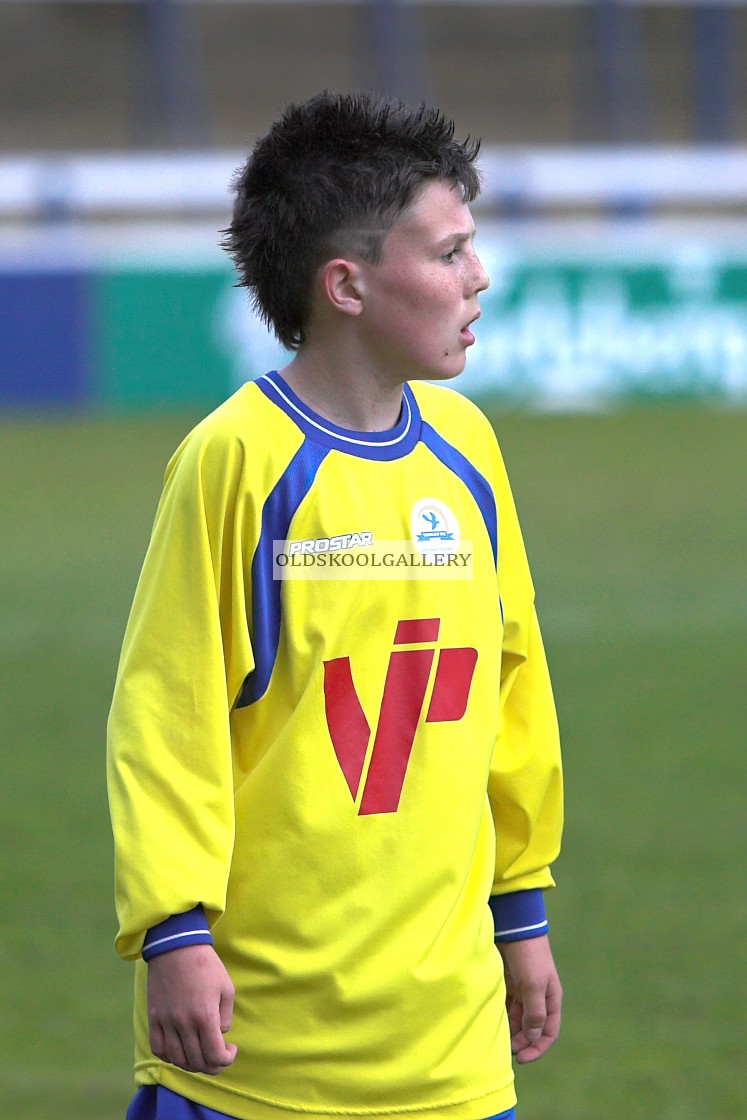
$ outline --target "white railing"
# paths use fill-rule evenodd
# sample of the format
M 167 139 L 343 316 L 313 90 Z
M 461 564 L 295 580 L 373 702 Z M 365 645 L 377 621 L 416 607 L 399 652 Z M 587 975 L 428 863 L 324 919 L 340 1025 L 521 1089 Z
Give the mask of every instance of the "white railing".
M 670 206 L 711 210 L 747 206 L 747 148 L 511 148 L 487 147 L 481 158 L 485 181 L 479 208 L 497 210 L 522 208 L 541 212 L 566 208 L 645 209 Z M 247 153 L 231 150 L 218 152 L 82 154 L 44 153 L 0 157 L 0 220 L 34 220 L 55 217 L 92 218 L 154 216 L 195 216 L 225 212 L 230 204 L 229 182 Z

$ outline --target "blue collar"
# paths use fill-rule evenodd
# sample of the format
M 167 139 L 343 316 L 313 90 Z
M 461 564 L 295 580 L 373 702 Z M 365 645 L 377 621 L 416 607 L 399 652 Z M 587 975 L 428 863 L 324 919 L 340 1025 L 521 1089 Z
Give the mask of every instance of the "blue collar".
M 307 438 L 328 448 L 337 450 L 353 456 L 382 461 L 395 460 L 409 454 L 418 442 L 421 430 L 421 418 L 417 403 L 409 386 L 405 383 L 403 387 L 402 406 L 399 420 L 393 428 L 383 432 L 359 432 L 342 428 L 316 413 L 299 398 L 276 371 L 272 371 L 256 379 L 256 386 L 287 415 L 303 431 Z

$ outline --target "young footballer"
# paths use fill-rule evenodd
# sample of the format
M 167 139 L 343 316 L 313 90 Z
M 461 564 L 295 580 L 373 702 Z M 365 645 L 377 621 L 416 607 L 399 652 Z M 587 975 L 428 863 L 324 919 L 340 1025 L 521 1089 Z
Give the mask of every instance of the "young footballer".
M 366 96 L 323 94 L 286 110 L 235 177 L 236 208 L 224 242 L 255 305 L 294 356 L 286 367 L 245 385 L 187 436 L 170 463 L 124 643 L 109 725 L 109 771 L 121 956 L 137 961 L 135 1094 L 128 1120 L 390 1120 L 484 1120 L 514 1116 L 513 1063 L 539 1059 L 559 1034 L 561 991 L 548 942 L 544 904 L 561 831 L 561 776 L 556 718 L 524 548 L 506 475 L 491 427 L 472 404 L 443 385 L 463 371 L 487 277 L 476 253 L 469 204 L 478 193 L 477 142 L 458 143 L 441 113 Z

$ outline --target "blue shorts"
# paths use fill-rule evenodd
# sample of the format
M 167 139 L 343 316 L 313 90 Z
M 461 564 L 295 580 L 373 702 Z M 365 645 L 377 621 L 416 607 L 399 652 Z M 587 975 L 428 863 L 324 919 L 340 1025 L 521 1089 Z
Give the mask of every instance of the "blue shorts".
M 161 1086 L 143 1086 L 138 1091 L 130 1104 L 126 1116 L 126 1120 L 236 1120 L 227 1114 L 189 1101 L 185 1098 Z M 514 1108 L 485 1120 L 516 1120 Z

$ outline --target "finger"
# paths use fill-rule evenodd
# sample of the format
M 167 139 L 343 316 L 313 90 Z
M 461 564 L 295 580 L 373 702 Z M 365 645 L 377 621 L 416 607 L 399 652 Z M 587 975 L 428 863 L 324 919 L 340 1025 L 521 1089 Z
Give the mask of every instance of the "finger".
M 545 1027 L 547 1015 L 546 992 L 543 988 L 527 991 L 525 998 L 523 1013 L 521 1021 L 521 1031 L 529 1044 L 537 1044 L 542 1037 Z
M 204 1065 L 203 1072 L 217 1073 L 232 1063 L 236 1054 L 236 1045 L 225 1043 L 219 1018 L 216 1016 L 212 1021 L 203 1025 L 199 1038 Z
M 189 1064 L 187 1068 L 192 1072 L 203 1073 L 212 1073 L 216 1064 L 206 1056 L 203 1043 L 203 1035 L 198 1022 L 194 1021 L 180 1029 L 181 1040 Z
M 524 992 L 524 1002 L 516 1001 L 509 1014 L 509 1020 L 511 1028 L 511 1049 L 517 1060 L 523 1062 L 536 1060 L 544 1052 L 542 1040 L 547 1021 L 547 1010 L 544 989 L 535 989 Z
M 159 1023 L 153 1023 L 149 1024 L 149 1043 L 151 1051 L 155 1057 L 166 1061 L 166 1045 L 164 1033 Z
M 524 1040 L 517 1050 L 514 1051 L 514 1057 L 519 1064 L 527 1064 L 535 1061 L 543 1056 L 553 1043 L 556 1040 L 544 1034 L 536 1043 L 529 1043 Z
M 173 1065 L 191 1072 L 190 1063 L 183 1044 L 181 1036 L 174 1026 L 171 1027 L 165 1027 L 163 1031 L 164 1037 L 164 1051 L 163 1060 Z
M 534 1061 L 543 1056 L 559 1037 L 560 1027 L 560 1010 L 548 1014 L 543 1031 L 539 1040 L 529 1041 L 523 1031 L 512 1040 L 512 1050 L 516 1059 L 521 1065 Z
M 511 999 L 508 1004 L 508 1015 L 510 1034 L 513 1041 L 521 1032 L 521 1026 L 523 1014 L 523 1006 L 519 1001 Z
M 544 1055 L 544 1050 L 538 1045 L 528 1045 L 523 1047 L 514 1053 L 514 1058 L 519 1065 L 529 1064 L 537 1060 Z
M 221 996 L 219 1008 L 220 1025 L 220 1029 L 223 1034 L 227 1033 L 231 1026 L 234 1005 L 235 989 L 231 988 L 229 991 L 225 991 Z

